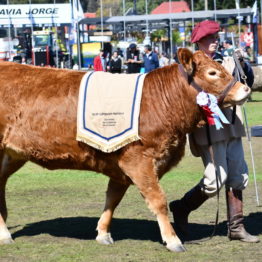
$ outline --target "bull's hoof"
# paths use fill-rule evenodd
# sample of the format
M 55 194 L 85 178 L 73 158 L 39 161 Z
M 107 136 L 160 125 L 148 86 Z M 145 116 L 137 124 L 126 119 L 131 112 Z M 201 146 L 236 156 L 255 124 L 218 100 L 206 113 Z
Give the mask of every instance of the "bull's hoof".
M 14 243 L 14 240 L 12 238 L 9 238 L 5 239 L 0 239 L 0 245 L 3 245 L 10 244 Z
M 96 241 L 101 244 L 105 245 L 109 245 L 114 243 L 113 239 L 112 238 L 110 233 L 106 233 L 108 234 L 99 235 L 96 237 Z
M 181 244 L 180 244 L 170 243 L 172 244 L 167 244 L 166 247 L 167 249 L 173 252 L 184 252 L 186 251 L 185 247 Z

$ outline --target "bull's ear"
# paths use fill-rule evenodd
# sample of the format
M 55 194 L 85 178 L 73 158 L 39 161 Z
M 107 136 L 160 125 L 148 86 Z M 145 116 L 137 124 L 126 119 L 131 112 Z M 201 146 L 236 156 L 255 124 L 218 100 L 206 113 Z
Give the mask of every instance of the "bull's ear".
M 180 48 L 178 51 L 178 58 L 180 62 L 183 66 L 185 70 L 188 74 L 188 75 L 192 75 L 194 70 L 193 55 L 193 54 L 189 49 L 185 48 Z

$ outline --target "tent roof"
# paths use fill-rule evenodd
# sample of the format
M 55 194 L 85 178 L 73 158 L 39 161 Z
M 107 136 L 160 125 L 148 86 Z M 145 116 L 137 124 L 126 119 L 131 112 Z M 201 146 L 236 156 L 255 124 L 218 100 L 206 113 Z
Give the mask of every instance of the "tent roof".
M 94 18 L 84 18 L 79 21 L 80 24 L 97 25 L 100 25 L 101 23 L 101 19 L 100 17 L 96 17 Z M 103 17 L 103 23 L 107 23 L 106 22 L 108 19 L 108 17 Z

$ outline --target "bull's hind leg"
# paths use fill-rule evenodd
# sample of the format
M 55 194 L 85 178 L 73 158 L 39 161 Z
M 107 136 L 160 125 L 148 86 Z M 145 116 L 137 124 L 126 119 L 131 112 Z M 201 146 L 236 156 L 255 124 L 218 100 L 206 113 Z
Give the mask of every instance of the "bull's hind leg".
M 1 151 L 0 156 L 0 244 L 8 244 L 13 242 L 11 235 L 7 228 L 6 223 L 5 223 L 7 219 L 7 211 L 5 195 L 5 190 L 7 181 L 9 177 L 21 167 L 24 165 L 25 161 L 23 160 L 19 160 L 13 159 L 9 156 Z
M 106 194 L 106 200 L 105 207 L 103 213 L 98 222 L 97 228 L 98 234 L 97 238 L 96 239 L 99 243 L 108 245 L 109 244 L 113 244 L 113 239 L 111 238 L 110 229 L 111 222 L 113 214 L 115 209 L 122 199 L 125 193 L 129 186 L 130 185 L 126 185 L 120 184 L 110 179 L 109 181 L 108 188 Z
M 130 162 L 126 164 L 125 170 L 128 175 L 132 180 L 134 184 L 138 187 L 148 206 L 151 211 L 156 215 L 157 219 L 159 225 L 162 238 L 167 247 L 170 251 L 181 252 L 186 251 L 182 244 L 180 240 L 177 236 L 172 226 L 168 217 L 168 211 L 166 198 L 164 193 L 161 188 L 159 183 L 158 178 L 154 171 L 153 161 L 151 160 L 143 161 L 139 160 L 139 165 Z

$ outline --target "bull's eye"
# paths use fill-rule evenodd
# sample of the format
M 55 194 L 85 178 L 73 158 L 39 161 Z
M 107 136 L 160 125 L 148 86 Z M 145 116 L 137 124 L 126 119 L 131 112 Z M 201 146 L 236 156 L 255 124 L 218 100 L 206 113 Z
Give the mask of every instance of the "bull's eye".
M 211 80 L 217 79 L 221 76 L 220 75 L 219 71 L 213 68 L 209 68 L 211 69 L 208 69 L 206 73 L 207 73 L 207 78 L 213 79 Z
M 212 76 L 215 76 L 216 75 L 216 71 L 214 70 L 210 71 L 207 73 Z

